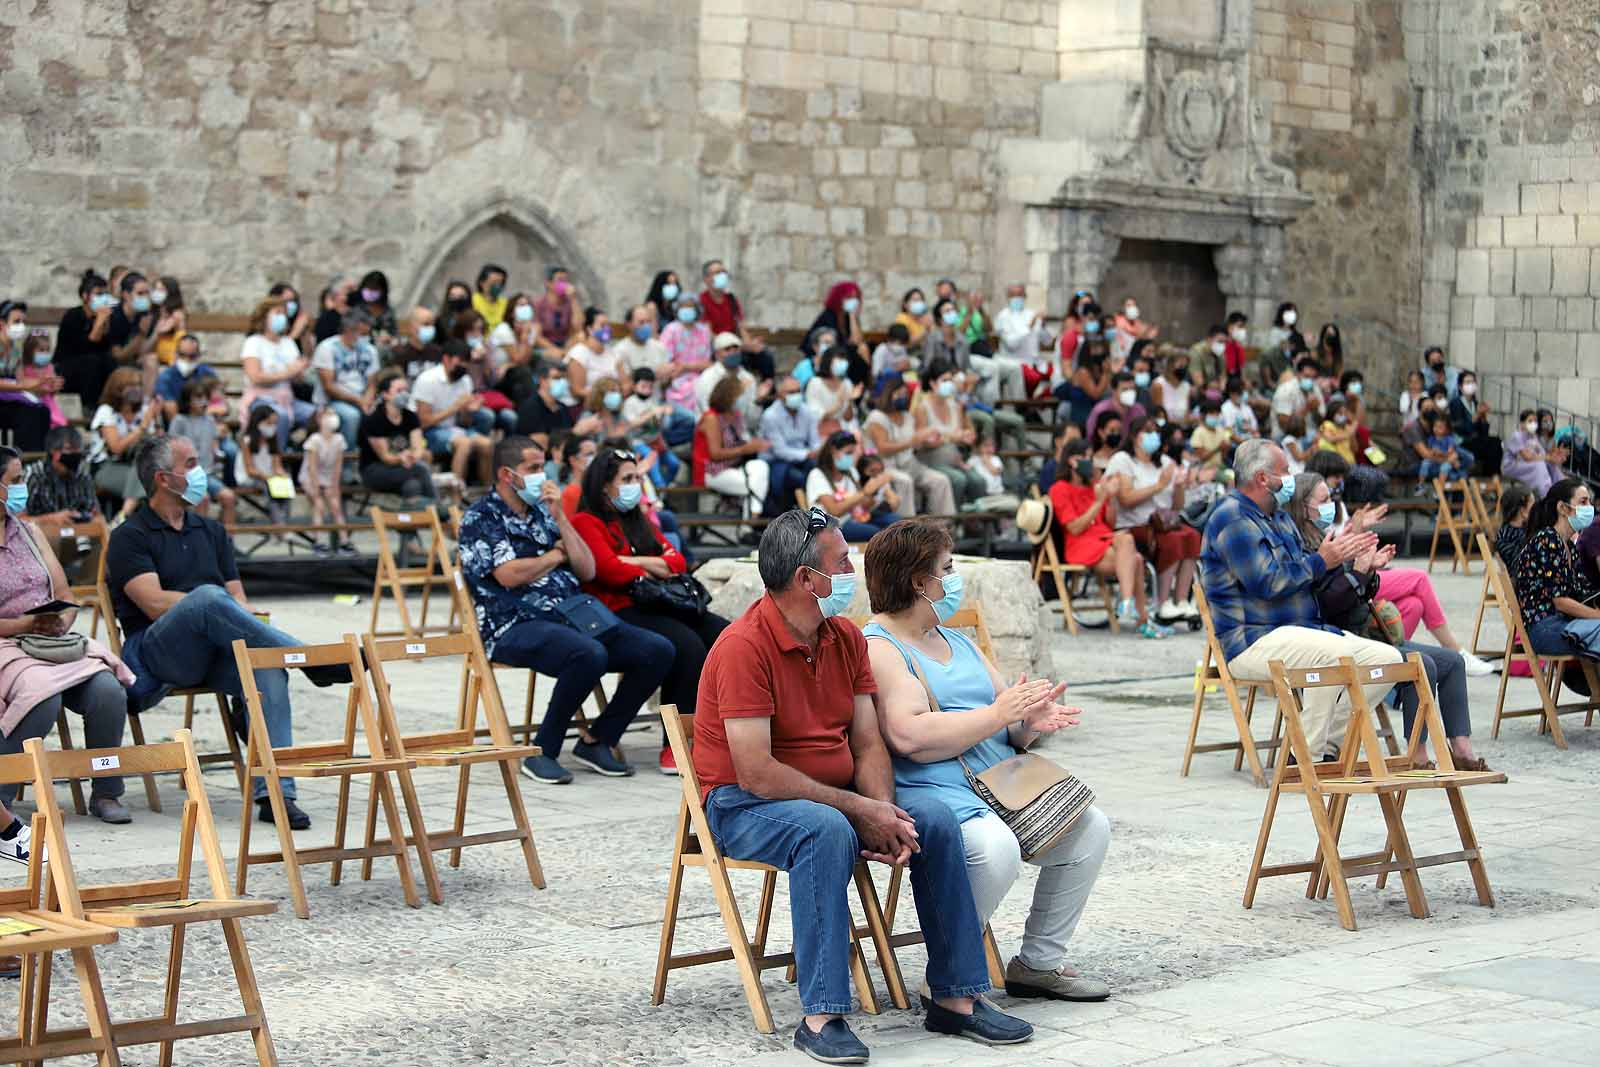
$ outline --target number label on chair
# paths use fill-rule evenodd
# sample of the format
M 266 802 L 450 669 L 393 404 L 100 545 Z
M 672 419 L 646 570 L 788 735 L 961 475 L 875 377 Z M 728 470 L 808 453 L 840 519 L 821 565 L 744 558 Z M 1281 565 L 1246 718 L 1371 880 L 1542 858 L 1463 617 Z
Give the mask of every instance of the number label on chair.
M 399 523 L 410 523 L 412 520 L 412 515 L 408 513 L 400 513 L 396 515 L 396 521 Z
M 405 654 L 410 655 L 423 655 L 427 652 L 426 643 L 407 643 L 405 646 Z
M 1308 672 L 1305 676 L 1305 680 L 1308 684 L 1320 682 L 1320 672 Z
M 1385 672 L 1384 668 L 1380 667 L 1371 669 L 1369 677 L 1374 680 L 1383 678 Z
M 75 537 L 75 528 L 71 527 L 62 527 L 59 531 L 59 539 L 66 540 Z
M 118 769 L 120 766 L 119 758 L 114 755 L 93 757 L 91 761 L 91 768 L 96 771 L 111 770 Z
M 306 655 L 303 653 L 284 653 L 283 661 L 286 666 L 291 665 L 302 665 L 306 663 Z

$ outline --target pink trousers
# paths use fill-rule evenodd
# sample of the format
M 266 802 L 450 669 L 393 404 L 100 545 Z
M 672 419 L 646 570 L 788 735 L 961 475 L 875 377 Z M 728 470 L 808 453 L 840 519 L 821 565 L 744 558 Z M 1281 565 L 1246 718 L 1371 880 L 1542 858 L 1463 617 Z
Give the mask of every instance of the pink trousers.
M 1430 629 L 1445 624 L 1446 619 L 1427 574 L 1424 570 L 1409 568 L 1391 568 L 1379 572 L 1379 597 L 1395 604 L 1402 618 L 1405 636 L 1409 640 L 1421 622 Z

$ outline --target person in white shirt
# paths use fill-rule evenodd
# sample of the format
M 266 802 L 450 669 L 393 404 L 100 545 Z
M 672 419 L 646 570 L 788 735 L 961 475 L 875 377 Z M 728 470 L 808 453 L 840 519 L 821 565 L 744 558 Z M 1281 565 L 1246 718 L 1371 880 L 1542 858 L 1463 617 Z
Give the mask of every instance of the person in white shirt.
M 468 466 L 476 461 L 477 472 L 484 485 L 492 481 L 492 445 L 490 436 L 494 423 L 493 413 L 481 405 L 468 372 L 469 351 L 463 342 L 451 341 L 444 346 L 442 362 L 426 369 L 416 380 L 412 389 L 412 410 L 416 413 L 431 454 L 438 458 L 449 458 L 452 471 L 459 485 L 465 485 Z
M 716 335 L 713 344 L 714 358 L 710 367 L 699 374 L 694 385 L 697 414 L 702 415 L 708 410 L 711 393 L 720 382 L 731 373 L 736 374 L 744 386 L 743 394 L 747 408 L 754 402 L 759 387 L 754 375 L 743 367 L 743 341 L 738 335 L 726 332 Z
M 643 304 L 634 307 L 629 314 L 626 334 L 612 346 L 612 352 L 630 373 L 647 368 L 658 373 L 671 359 L 671 355 L 655 335 L 656 331 L 653 305 Z
M 593 306 L 584 311 L 584 331 L 566 353 L 565 361 L 569 386 L 576 401 L 581 405 L 587 401 L 589 383 L 612 377 L 627 386 L 631 381 L 618 356 L 608 347 L 611 340 L 611 327 L 606 314 Z
M 995 315 L 995 326 L 1002 350 L 997 358 L 1015 365 L 1015 369 L 1003 363 L 1000 395 L 1008 398 L 1025 396 L 1027 388 L 1022 368 L 1027 367 L 1043 378 L 1050 378 L 1053 370 L 1052 341 L 1044 326 L 1042 314 L 1026 306 L 1026 287 L 1020 284 L 1013 284 L 1007 289 L 1008 303 Z
M 1320 424 L 1324 413 L 1323 398 L 1316 385 L 1321 373 L 1320 365 L 1313 358 L 1305 357 L 1296 364 L 1296 376 L 1284 379 L 1273 394 L 1272 413 L 1275 435 L 1283 434 L 1284 419 L 1298 414 L 1308 426 Z
M 339 420 L 339 430 L 348 449 L 355 449 L 357 429 L 363 417 L 372 411 L 377 402 L 371 380 L 379 368 L 379 355 L 369 339 L 373 320 L 366 310 L 358 307 L 345 312 L 341 318 L 341 331 L 322 340 L 314 350 L 311 366 L 316 373 L 315 402 L 333 412 Z
M 1248 401 L 1247 392 L 1242 378 L 1236 375 L 1228 378 L 1225 386 L 1226 398 L 1222 406 L 1220 414 L 1222 426 L 1232 431 L 1236 439 L 1241 440 L 1259 435 L 1259 425 L 1255 414 Z

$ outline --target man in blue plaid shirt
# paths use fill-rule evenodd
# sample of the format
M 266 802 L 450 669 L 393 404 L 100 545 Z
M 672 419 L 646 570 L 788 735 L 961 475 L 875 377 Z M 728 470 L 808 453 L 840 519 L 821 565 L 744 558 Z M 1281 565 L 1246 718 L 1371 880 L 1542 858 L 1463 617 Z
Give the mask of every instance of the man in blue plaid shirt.
M 1315 552 L 1307 549 L 1286 509 L 1295 485 L 1283 450 L 1269 439 L 1257 438 L 1241 443 L 1234 457 L 1235 487 L 1207 521 L 1201 556 L 1203 586 L 1218 638 L 1231 671 L 1239 679 L 1269 681 L 1269 664 L 1276 659 L 1291 669 L 1335 665 L 1344 656 L 1360 664 L 1377 665 L 1402 661 L 1395 647 L 1349 634 L 1323 621 L 1314 593 L 1315 583 L 1328 571 L 1375 548 L 1377 535 L 1353 528 L 1326 539 Z M 1311 752 L 1324 755 L 1332 750 L 1336 703 L 1343 690 L 1330 687 L 1306 690 L 1301 717 Z M 1364 686 L 1368 703 L 1375 706 L 1391 686 Z

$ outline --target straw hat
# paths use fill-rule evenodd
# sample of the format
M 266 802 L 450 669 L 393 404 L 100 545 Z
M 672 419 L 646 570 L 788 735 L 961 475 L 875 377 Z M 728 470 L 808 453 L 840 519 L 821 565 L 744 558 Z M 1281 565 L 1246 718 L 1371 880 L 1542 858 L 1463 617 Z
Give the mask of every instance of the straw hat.
M 1052 510 L 1048 498 L 1030 498 L 1022 501 L 1017 510 L 1015 520 L 1017 527 L 1026 534 L 1030 542 L 1035 545 L 1042 543 L 1048 536 L 1052 519 Z

